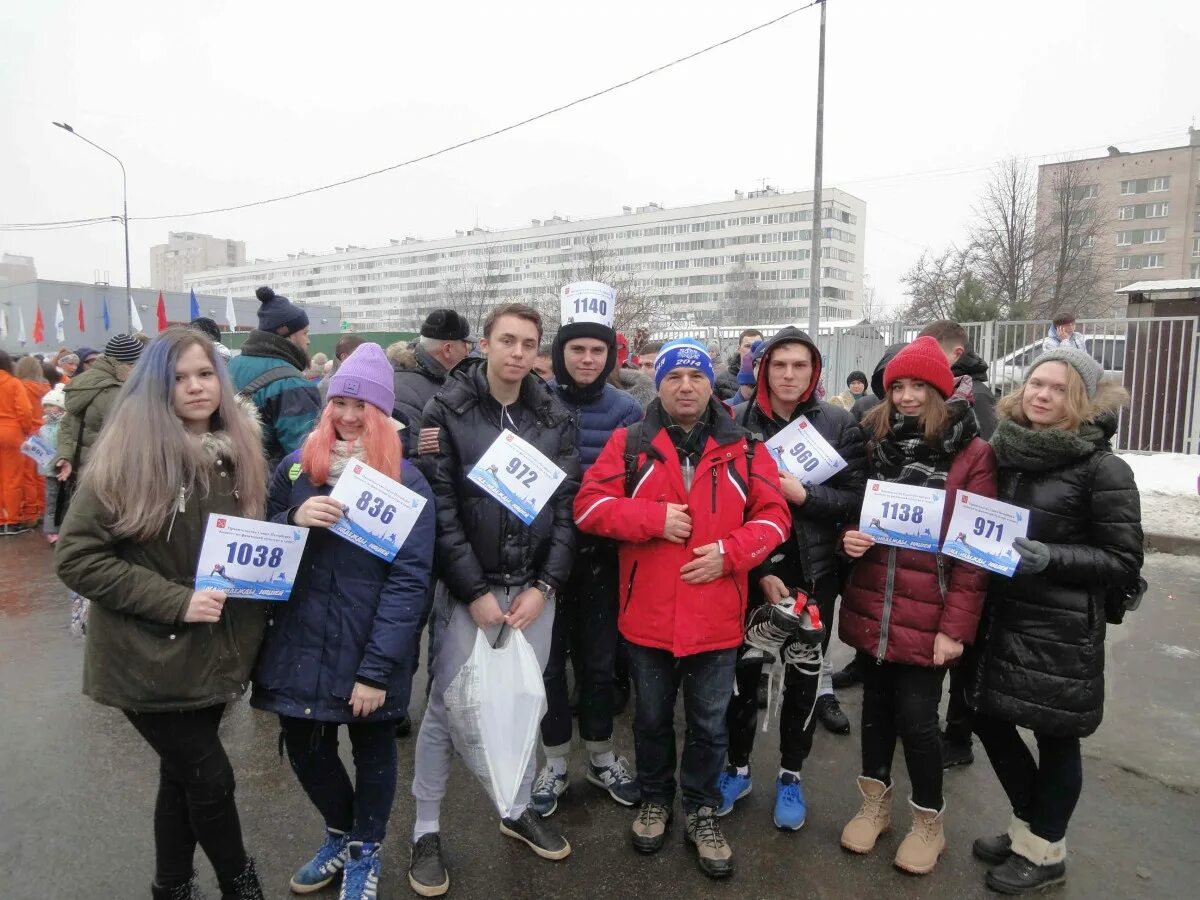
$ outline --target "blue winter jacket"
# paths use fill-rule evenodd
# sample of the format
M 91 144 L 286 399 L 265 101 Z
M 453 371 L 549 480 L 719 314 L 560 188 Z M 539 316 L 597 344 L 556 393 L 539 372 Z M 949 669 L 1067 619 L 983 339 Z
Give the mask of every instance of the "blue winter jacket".
M 570 398 L 570 393 L 561 386 L 552 382 L 551 386 L 559 400 L 566 406 L 577 429 L 577 447 L 580 458 L 582 472 L 586 472 L 596 460 L 614 431 L 640 421 L 643 417 L 642 407 L 631 394 L 606 383 L 602 392 L 596 399 L 581 403 Z
M 267 632 L 253 677 L 252 707 L 288 716 L 340 723 L 394 719 L 407 715 L 412 676 L 416 668 L 421 623 L 428 610 L 429 586 L 436 528 L 434 498 L 425 477 L 408 461 L 402 463 L 401 483 L 428 501 L 397 557 L 390 564 L 323 528 L 311 528 L 294 588 L 289 601 L 272 606 Z M 268 499 L 268 519 L 283 523 L 309 496 L 330 494 L 330 486 L 315 487 L 300 468 L 298 451 L 287 456 L 274 473 Z M 354 719 L 348 703 L 355 681 L 387 690 L 385 705 L 365 719 Z

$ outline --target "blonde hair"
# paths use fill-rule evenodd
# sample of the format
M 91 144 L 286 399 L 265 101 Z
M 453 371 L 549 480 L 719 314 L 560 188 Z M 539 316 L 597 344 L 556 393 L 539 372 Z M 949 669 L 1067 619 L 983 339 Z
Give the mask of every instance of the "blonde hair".
M 146 541 L 157 536 L 180 500 L 181 490 L 188 496 L 209 493 L 210 464 L 202 445 L 188 434 L 174 409 L 175 372 L 180 355 L 195 345 L 203 348 L 221 383 L 220 403 L 209 424 L 213 432 L 222 431 L 228 439 L 241 515 L 257 519 L 264 513 L 266 492 L 266 470 L 260 435 L 252 416 L 240 407 L 223 361 L 206 335 L 187 327 L 169 328 L 148 346 L 119 393 L 83 473 L 82 480 L 93 492 L 110 517 L 109 525 L 117 536 Z
M 1001 399 L 996 406 L 998 415 L 1026 428 L 1032 427 L 1032 423 L 1024 412 L 1022 403 L 1023 395 L 1029 381 L 1038 369 L 1047 364 L 1057 362 L 1065 366 L 1067 386 L 1065 398 L 1066 402 L 1063 418 L 1050 427 L 1067 431 L 1078 431 L 1084 422 L 1090 421 L 1103 412 L 1119 409 L 1129 402 L 1129 394 L 1121 385 L 1111 381 L 1102 381 L 1094 398 L 1089 398 L 1082 378 L 1073 366 L 1061 360 L 1047 360 L 1034 366 L 1019 387 Z
M 16 362 L 13 374 L 21 380 L 46 383 L 47 379 L 45 377 L 41 362 L 31 356 L 26 356 Z

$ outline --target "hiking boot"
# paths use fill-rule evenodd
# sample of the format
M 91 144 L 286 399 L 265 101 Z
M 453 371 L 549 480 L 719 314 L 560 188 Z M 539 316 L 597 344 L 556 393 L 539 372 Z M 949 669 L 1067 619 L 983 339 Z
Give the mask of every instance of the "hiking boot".
M 349 857 L 345 865 L 339 900 L 377 900 L 381 861 L 379 856 L 380 846 L 379 842 L 368 842 L 352 841 L 349 845 Z
M 832 686 L 835 690 L 841 690 L 861 683 L 861 678 L 856 666 L 856 660 L 852 659 L 843 669 L 833 672 L 831 676 Z
M 566 773 L 559 774 L 548 764 L 542 767 L 533 785 L 530 800 L 530 806 L 539 816 L 548 817 L 556 811 L 559 798 L 565 794 L 569 786 L 569 780 Z
M 722 801 L 721 807 L 717 810 L 716 815 L 724 816 L 731 812 L 736 801 L 748 795 L 752 789 L 752 780 L 750 772 L 744 775 L 738 774 L 738 767 L 733 765 L 727 765 L 718 777 L 718 789 L 721 793 Z
M 247 856 L 243 869 L 233 880 L 227 883 L 220 883 L 221 893 L 221 900 L 265 900 L 257 874 L 254 858 Z
M 155 881 L 151 883 L 152 900 L 206 900 L 206 896 L 195 882 L 196 874 L 194 871 L 187 882 L 170 886 L 160 886 Z
M 851 724 L 835 695 L 826 693 L 818 698 L 816 708 L 816 716 L 828 732 L 847 736 L 851 731 Z
M 341 873 L 348 858 L 350 838 L 347 834 L 327 829 L 324 842 L 313 857 L 292 876 L 289 885 L 292 893 L 303 894 L 317 892 L 329 884 Z
M 945 847 L 943 828 L 944 804 L 942 810 L 932 810 L 921 807 L 909 800 L 913 818 L 910 830 L 897 849 L 893 864 L 904 871 L 914 874 L 923 875 L 932 871 Z
M 655 853 L 662 847 L 667 829 L 672 819 L 672 812 L 668 807 L 644 800 L 640 806 L 638 814 L 632 826 L 632 842 L 634 849 L 643 854 Z
M 518 819 L 502 818 L 499 831 L 503 834 L 524 842 L 536 855 L 549 860 L 562 860 L 571 854 L 571 847 L 564 837 L 546 824 L 541 817 L 531 808 L 527 808 Z
M 1033 892 L 1065 881 L 1065 841 L 1049 842 L 1035 835 L 1026 827 L 1017 831 L 1012 838 L 1012 852 L 1007 860 L 987 872 L 985 882 L 988 887 L 1000 893 L 1015 895 Z
M 776 788 L 776 797 L 773 817 L 775 826 L 779 829 L 793 831 L 799 830 L 805 824 L 807 807 L 800 779 L 788 771 L 777 777 Z
M 972 851 L 975 857 L 993 866 L 997 866 L 1005 862 L 1011 856 L 1013 839 L 1019 831 L 1028 829 L 1028 825 L 1014 815 L 1007 831 L 991 837 L 980 837 L 973 842 Z
M 731 876 L 734 871 L 734 861 L 732 849 L 725 838 L 714 810 L 710 807 L 701 807 L 698 811 L 687 815 L 686 840 L 696 848 L 698 855 L 698 863 L 701 870 L 706 876 L 716 879 Z
M 424 835 L 411 846 L 408 876 L 410 887 L 419 895 L 425 897 L 434 897 L 443 895 L 448 891 L 450 880 L 441 855 L 440 838 L 439 833 L 433 832 Z
M 631 807 L 640 800 L 640 789 L 634 777 L 629 773 L 626 760 L 618 757 L 612 765 L 604 767 L 589 764 L 586 775 L 587 781 L 606 791 L 613 800 L 622 806 Z
M 940 738 L 942 761 L 943 769 L 948 769 L 959 766 L 966 766 L 972 764 L 974 759 L 972 744 L 969 738 L 965 743 L 949 738 L 944 733 Z
M 874 847 L 879 836 L 889 831 L 891 822 L 891 785 L 886 785 L 881 781 L 858 775 L 857 784 L 863 798 L 860 810 L 844 828 L 841 835 L 841 845 L 846 849 L 859 854 L 869 853 Z

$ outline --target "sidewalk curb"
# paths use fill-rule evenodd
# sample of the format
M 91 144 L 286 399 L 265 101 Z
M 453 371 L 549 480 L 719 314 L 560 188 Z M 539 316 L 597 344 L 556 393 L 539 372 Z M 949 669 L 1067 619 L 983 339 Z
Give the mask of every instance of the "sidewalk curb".
M 1144 546 L 1146 550 L 1176 555 L 1195 556 L 1200 556 L 1200 537 L 1161 533 L 1144 533 Z

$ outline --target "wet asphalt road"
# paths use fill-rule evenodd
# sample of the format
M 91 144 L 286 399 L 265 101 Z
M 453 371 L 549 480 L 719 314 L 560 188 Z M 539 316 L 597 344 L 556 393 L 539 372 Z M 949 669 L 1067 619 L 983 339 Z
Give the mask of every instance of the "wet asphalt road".
M 855 724 L 855 737 L 831 736 L 820 729 L 804 777 L 810 810 L 808 824 L 796 835 L 777 832 L 770 821 L 777 746 L 775 734 L 760 735 L 754 758 L 759 779 L 753 792 L 724 823 L 740 867 L 732 881 L 714 884 L 701 876 L 676 827 L 659 856 L 642 858 L 627 843 L 630 814 L 577 776 L 553 820 L 569 837 L 575 853 L 563 863 L 544 862 L 501 834 L 480 788 L 457 766 L 442 823 L 454 898 L 715 897 L 985 897 L 983 866 L 969 855 L 972 837 L 1001 830 L 1009 819 L 1002 794 L 982 753 L 973 766 L 947 773 L 947 851 L 934 875 L 918 879 L 893 870 L 890 859 L 907 825 L 906 776 L 898 753 L 896 828 L 868 858 L 850 856 L 838 847 L 839 830 L 856 809 L 859 695 L 852 689 L 841 698 Z M 51 550 L 35 534 L 0 541 L 0 898 L 146 898 L 152 870 L 151 816 L 156 782 L 156 759 L 118 712 L 96 705 L 79 694 L 82 642 L 69 636 L 65 591 L 51 573 Z M 1102 730 L 1085 744 L 1085 788 L 1069 835 L 1068 884 L 1052 897 L 1195 897 L 1200 839 L 1200 586 L 1200 559 L 1153 555 L 1146 565 L 1151 591 L 1132 621 L 1110 635 L 1108 710 Z M 227 713 L 222 732 L 238 777 L 238 800 L 248 847 L 258 858 L 268 899 L 288 897 L 287 878 L 321 838 L 321 824 L 276 751 L 277 724 L 241 702 Z M 411 818 L 411 739 L 402 742 L 398 793 L 384 858 L 381 898 L 412 897 L 404 875 Z M 620 750 L 631 752 L 628 713 L 617 722 Z M 215 893 L 212 870 L 198 853 L 201 883 Z M 839 645 L 834 662 L 849 658 Z M 317 897 L 337 897 L 332 888 Z

